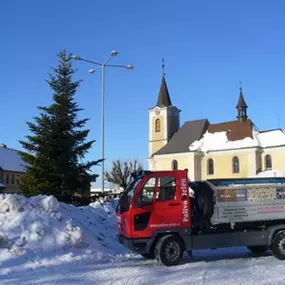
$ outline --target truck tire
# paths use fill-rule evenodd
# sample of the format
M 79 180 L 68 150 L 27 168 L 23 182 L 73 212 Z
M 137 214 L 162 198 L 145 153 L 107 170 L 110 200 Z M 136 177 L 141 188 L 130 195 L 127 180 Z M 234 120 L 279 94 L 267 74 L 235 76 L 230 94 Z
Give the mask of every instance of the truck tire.
M 285 232 L 283 231 L 278 233 L 277 233 L 271 245 L 271 249 L 273 256 L 281 260 L 285 260 Z
M 140 254 L 143 258 L 148 259 L 154 259 L 155 255 L 154 257 L 154 252 L 150 252 L 148 253 L 144 253 Z
M 246 247 L 249 248 L 247 249 L 254 253 L 259 254 L 265 253 L 268 249 L 268 246 L 250 246 Z
M 155 257 L 158 262 L 163 264 L 167 266 L 173 266 L 179 264 L 183 256 L 184 250 L 184 245 L 180 238 L 178 236 L 174 235 L 165 235 L 159 239 L 155 246 Z

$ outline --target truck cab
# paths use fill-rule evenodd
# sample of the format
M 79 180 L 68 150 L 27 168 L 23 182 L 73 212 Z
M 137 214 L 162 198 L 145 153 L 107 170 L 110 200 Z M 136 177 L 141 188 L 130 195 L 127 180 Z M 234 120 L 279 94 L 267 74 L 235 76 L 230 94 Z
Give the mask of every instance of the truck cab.
M 135 176 L 121 196 L 116 210 L 119 234 L 127 239 L 144 238 L 151 238 L 154 231 L 168 229 L 172 227 L 178 229 L 188 228 L 191 226 L 190 215 L 190 207 L 187 172 L 183 171 L 161 171 L 149 172 L 142 172 Z
M 219 202 L 217 196 L 218 190 L 216 189 L 217 181 L 213 184 L 208 181 L 189 182 L 187 170 L 176 170 L 174 171 L 142 171 L 134 173 L 130 182 L 120 197 L 116 210 L 116 215 L 119 241 L 135 252 L 146 258 L 153 258 L 167 266 L 177 265 L 181 260 L 185 250 L 191 255 L 193 249 L 200 249 L 239 246 L 246 246 L 252 251 L 261 253 L 271 248 L 275 256 L 281 259 L 285 259 L 285 216 L 282 211 L 278 216 L 266 216 L 266 221 L 249 221 L 238 223 L 235 227 L 227 217 L 217 215 L 224 208 L 226 212 L 235 211 L 236 206 L 227 200 L 226 203 Z M 251 211 L 253 205 L 258 210 L 262 205 L 262 200 L 257 203 L 245 201 L 245 209 Z M 285 209 L 285 199 L 278 203 Z M 284 244 L 284 248 L 279 245 L 281 240 Z M 222 189 L 223 193 L 227 193 L 228 189 Z M 229 186 L 234 194 L 234 187 Z M 240 192 L 240 187 L 236 190 Z M 244 192 L 248 191 L 245 187 Z M 270 183 L 271 190 L 273 189 Z

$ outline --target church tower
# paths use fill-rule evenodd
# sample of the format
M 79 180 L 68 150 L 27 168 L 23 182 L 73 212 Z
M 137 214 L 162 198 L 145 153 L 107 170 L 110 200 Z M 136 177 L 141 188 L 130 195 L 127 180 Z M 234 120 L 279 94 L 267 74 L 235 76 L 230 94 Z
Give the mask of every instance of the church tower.
M 247 113 L 247 109 L 248 107 L 244 99 L 242 89 L 240 86 L 240 90 L 239 99 L 236 107 L 237 111 L 237 118 L 239 122 L 243 122 L 248 119 Z
M 153 108 L 149 109 L 149 159 L 157 151 L 163 147 L 171 138 L 175 132 L 177 132 L 180 127 L 180 122 L 179 115 L 180 111 L 177 107 L 173 106 L 170 97 L 165 78 L 164 65 L 163 61 L 162 68 L 163 70 L 162 77 L 157 103 Z

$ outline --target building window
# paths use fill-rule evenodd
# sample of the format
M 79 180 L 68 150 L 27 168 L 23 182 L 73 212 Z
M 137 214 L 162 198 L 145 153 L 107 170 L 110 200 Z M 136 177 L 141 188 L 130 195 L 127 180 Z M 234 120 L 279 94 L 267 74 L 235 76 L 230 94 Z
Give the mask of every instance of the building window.
M 10 184 L 10 175 L 8 174 L 6 174 L 6 183 L 7 185 Z
M 267 154 L 265 157 L 265 170 L 269 170 L 272 169 L 272 160 L 271 155 Z
M 213 159 L 208 159 L 207 163 L 208 175 L 213 175 L 214 173 L 214 163 Z
M 239 158 L 235 156 L 232 161 L 232 172 L 235 173 L 239 173 L 240 171 Z
M 155 132 L 160 132 L 161 128 L 160 123 L 160 119 L 156 119 L 155 122 Z
M 15 184 L 15 178 L 14 174 L 11 174 L 11 184 Z
M 178 161 L 177 160 L 173 160 L 172 163 L 172 170 L 178 170 Z
M 4 174 L 2 169 L 0 166 L 0 183 L 4 183 L 3 177 L 4 179 Z

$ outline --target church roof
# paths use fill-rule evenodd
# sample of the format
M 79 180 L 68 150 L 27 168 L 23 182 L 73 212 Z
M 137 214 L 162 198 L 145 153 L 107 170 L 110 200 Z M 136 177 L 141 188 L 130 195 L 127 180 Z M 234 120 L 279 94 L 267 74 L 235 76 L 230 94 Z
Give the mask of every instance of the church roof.
M 160 91 L 159 89 L 159 94 L 157 102 L 157 106 L 162 107 L 167 107 L 172 105 L 167 86 L 165 78 L 165 75 L 163 74 L 161 82 Z
M 267 148 L 285 146 L 285 135 L 284 131 L 280 129 L 265 131 L 259 131 L 252 123 L 251 128 L 251 136 L 241 137 L 234 137 L 236 138 L 230 141 L 228 136 L 231 132 L 226 131 L 226 129 L 221 129 L 210 133 L 208 128 L 201 139 L 196 141 L 190 145 L 190 151 L 200 151 L 204 152 L 215 151 L 221 151 L 237 149 L 244 148 Z
M 249 119 L 246 120 L 242 122 L 240 122 L 236 120 L 234 121 L 225 122 L 214 124 L 209 125 L 208 131 L 209 133 L 226 132 L 228 141 L 232 141 L 241 140 L 248 137 L 253 138 L 252 131 L 253 126 L 254 126 L 253 122 Z
M 202 137 L 206 130 L 209 124 L 208 120 L 206 119 L 202 119 L 200 120 L 188 121 L 184 123 L 182 127 L 174 134 L 167 144 L 156 152 L 153 154 L 156 155 L 169 154 L 174 153 L 178 153 L 189 152 L 189 145 L 194 142 L 198 140 Z
M 236 108 L 239 109 L 243 109 L 248 107 L 245 101 L 242 90 L 240 87 L 240 93 L 238 102 Z
M 20 172 L 24 172 L 23 164 L 24 165 L 25 164 L 22 159 L 18 151 L 13 149 L 1 146 L 0 147 L 0 169 L 2 169 L 8 171 Z

